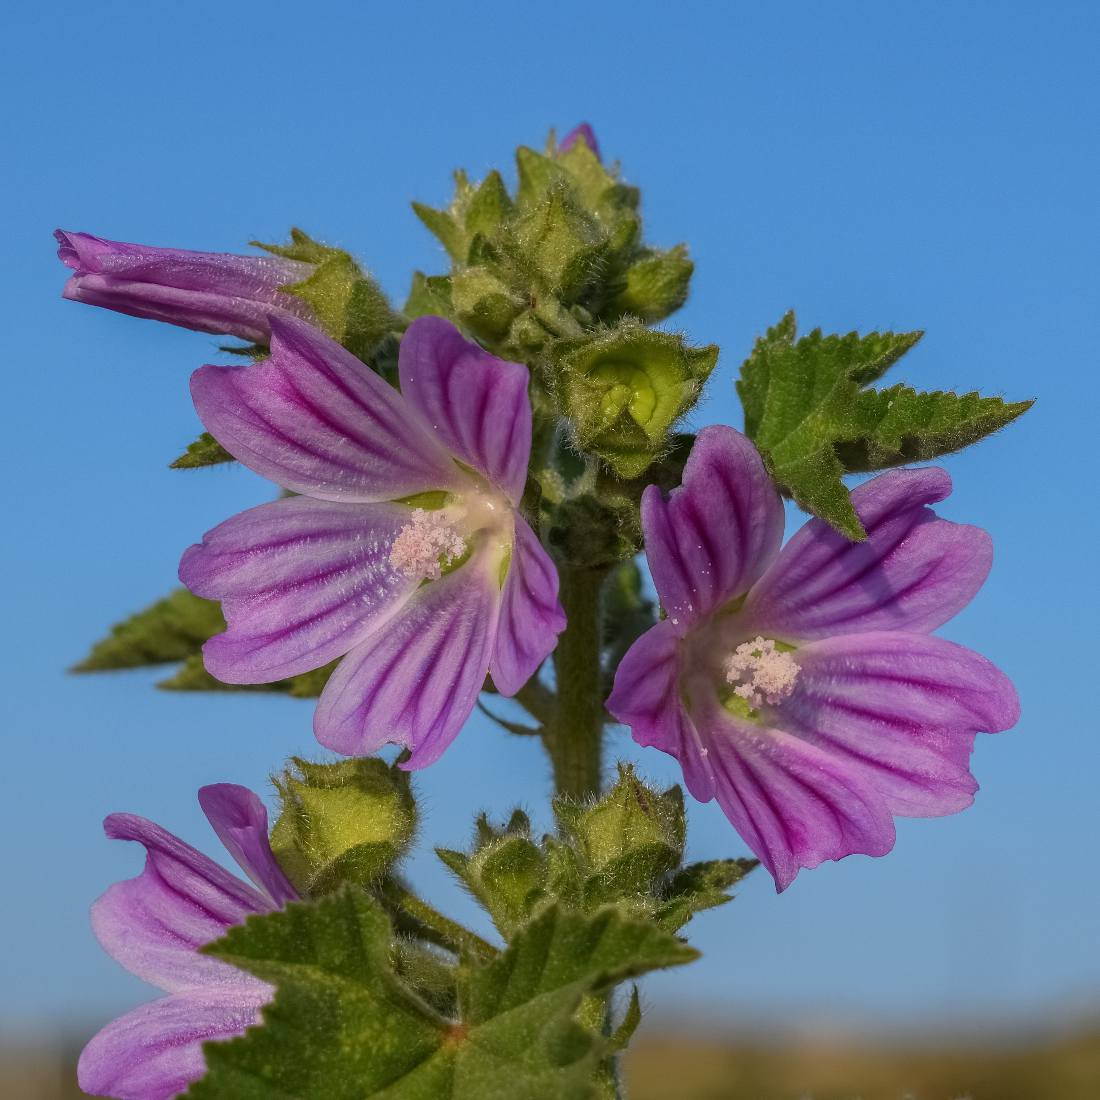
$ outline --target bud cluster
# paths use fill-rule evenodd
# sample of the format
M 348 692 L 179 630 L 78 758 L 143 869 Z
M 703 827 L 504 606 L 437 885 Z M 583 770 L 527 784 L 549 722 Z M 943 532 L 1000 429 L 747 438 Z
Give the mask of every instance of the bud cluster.
M 583 803 L 560 797 L 554 801 L 557 834 L 534 840 L 529 816 L 518 809 L 501 829 L 492 826 L 484 816 L 478 819 L 474 844 L 468 853 L 439 848 L 436 853 L 485 908 L 506 940 L 541 910 L 552 903 L 590 913 L 610 904 L 633 917 L 650 920 L 671 932 L 680 928 L 698 911 L 730 901 L 729 889 L 756 865 L 756 860 L 721 860 L 682 866 L 686 825 L 682 791 L 677 785 L 661 793 L 641 781 L 629 765 L 619 764 L 618 782 L 600 799 Z
M 686 299 L 693 266 L 683 245 L 660 251 L 643 243 L 638 191 L 603 165 L 589 133 L 582 129 L 558 146 L 552 136 L 543 154 L 521 146 L 516 155 L 518 186 L 513 196 L 496 170 L 474 185 L 463 171 L 456 173 L 456 194 L 446 211 L 414 203 L 417 214 L 442 243 L 453 265 L 448 276 L 416 275 L 405 311 L 410 318 L 427 313 L 448 315 L 497 355 L 535 365 L 535 415 L 567 417 L 575 449 L 598 458 L 620 478 L 637 477 L 668 449 L 670 428 L 694 403 L 717 360 L 717 347 L 690 348 L 680 336 L 647 329 L 679 308 Z

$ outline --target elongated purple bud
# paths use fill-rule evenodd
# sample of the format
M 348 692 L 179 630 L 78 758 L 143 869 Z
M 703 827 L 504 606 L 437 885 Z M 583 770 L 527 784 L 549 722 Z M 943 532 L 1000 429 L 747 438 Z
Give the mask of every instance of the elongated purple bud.
M 592 126 L 586 122 L 582 122 L 571 130 L 562 140 L 559 145 L 559 152 L 565 152 L 572 148 L 579 138 L 583 138 L 588 147 L 598 159 L 602 159 L 598 142 Z
M 64 287 L 63 297 L 139 317 L 153 319 L 204 332 L 234 336 L 247 341 L 267 343 L 270 337 L 270 315 L 294 316 L 311 321 L 313 313 L 305 302 L 281 289 L 308 277 L 314 266 L 276 256 L 248 256 L 180 250 L 110 241 L 87 234 L 56 230 L 59 259 L 75 272 Z

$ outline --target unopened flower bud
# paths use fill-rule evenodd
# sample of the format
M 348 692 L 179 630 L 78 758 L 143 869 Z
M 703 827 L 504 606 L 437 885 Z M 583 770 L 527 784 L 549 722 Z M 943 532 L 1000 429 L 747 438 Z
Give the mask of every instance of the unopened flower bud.
M 63 297 L 135 316 L 163 321 L 194 330 L 232 336 L 266 345 L 270 336 L 270 314 L 291 315 L 309 320 L 314 313 L 304 300 L 285 292 L 284 288 L 308 278 L 314 265 L 278 256 L 250 256 L 188 251 L 109 241 L 89 234 L 56 230 L 59 258 L 74 272 L 63 289 Z
M 281 799 L 281 812 L 272 833 L 272 847 L 289 876 L 303 893 L 315 895 L 331 891 L 346 882 L 361 884 L 378 878 L 404 851 L 412 840 L 416 824 L 416 811 L 407 773 L 376 758 L 357 758 L 330 764 L 316 764 L 295 757 L 292 764 L 275 782 Z

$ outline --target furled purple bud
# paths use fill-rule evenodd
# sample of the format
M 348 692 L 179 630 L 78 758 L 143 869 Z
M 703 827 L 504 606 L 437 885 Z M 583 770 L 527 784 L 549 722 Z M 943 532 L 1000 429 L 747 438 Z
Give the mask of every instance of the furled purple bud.
M 571 130 L 562 140 L 559 145 L 559 152 L 566 152 L 574 146 L 579 138 L 583 138 L 584 142 L 595 156 L 600 160 L 600 149 L 595 133 L 591 125 L 586 122 L 582 122 Z
M 170 249 L 110 241 L 87 234 L 56 230 L 59 258 L 75 272 L 62 291 L 65 298 L 107 308 L 126 314 L 163 321 L 194 330 L 233 336 L 266 345 L 270 337 L 269 317 L 293 315 L 311 321 L 313 312 L 303 299 L 283 291 L 286 286 L 300 282 L 311 274 L 315 265 L 270 255 L 244 256 Z

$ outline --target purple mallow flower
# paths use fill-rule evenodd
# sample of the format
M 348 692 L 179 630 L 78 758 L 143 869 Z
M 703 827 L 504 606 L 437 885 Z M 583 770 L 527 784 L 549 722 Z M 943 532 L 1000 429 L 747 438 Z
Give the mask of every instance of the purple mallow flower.
M 1018 698 L 1009 680 L 984 657 L 929 633 L 965 607 L 986 579 L 991 563 L 991 540 L 982 529 L 942 520 L 928 506 L 950 494 L 949 475 L 935 468 L 888 472 L 855 489 L 851 497 L 869 538 L 851 543 L 818 518 L 810 521 L 780 550 L 783 527 L 782 503 L 753 445 L 734 429 L 715 425 L 699 433 L 679 488 L 666 500 L 653 485 L 643 495 L 642 515 L 649 568 L 667 616 L 635 642 L 618 669 L 608 707 L 641 745 L 657 747 L 679 759 L 689 791 L 701 802 L 716 798 L 728 818 L 784 890 L 802 869 L 855 853 L 884 856 L 895 844 L 894 816 L 930 817 L 954 813 L 971 804 L 977 785 L 968 767 L 976 731 L 1003 731 L 1018 721 Z
M 314 266 L 272 255 L 245 256 L 171 249 L 109 241 L 87 234 L 56 230 L 59 258 L 75 272 L 65 285 L 63 297 L 140 317 L 163 321 L 194 330 L 232 336 L 264 344 L 270 337 L 270 315 L 284 315 L 312 319 L 312 312 L 304 301 L 282 289 L 308 277 Z
M 84 1048 L 78 1066 L 79 1083 L 84 1092 L 126 1100 L 160 1100 L 177 1095 L 206 1072 L 202 1043 L 236 1036 L 260 1020 L 260 1010 L 274 995 L 273 987 L 217 959 L 198 953 L 198 948 L 217 939 L 251 915 L 275 911 L 299 896 L 277 863 L 269 845 L 267 812 L 259 798 L 245 787 L 219 783 L 200 789 L 199 804 L 225 847 L 255 886 L 250 886 L 155 823 L 130 814 L 112 814 L 103 822 L 107 837 L 141 842 L 147 851 L 146 867 L 138 877 L 112 885 L 91 907 L 93 931 L 106 951 L 132 973 L 167 992 L 168 996 L 142 1006 L 106 1026 Z
M 591 151 L 599 160 L 600 156 L 600 150 L 593 127 L 588 122 L 582 122 L 566 134 L 559 144 L 559 151 L 566 152 L 574 146 L 578 139 L 583 139 Z
M 469 717 L 488 671 L 501 694 L 514 695 L 551 651 L 564 624 L 554 566 L 518 507 L 526 477 L 532 435 L 527 368 L 494 358 L 437 316 L 415 320 L 402 339 L 399 355 L 400 393 L 339 345 L 304 322 L 272 318 L 271 358 L 243 367 L 204 366 L 191 379 L 195 405 L 209 433 L 246 466 L 299 495 L 254 508 L 219 525 L 183 555 L 179 577 L 197 595 L 221 601 L 229 629 L 204 646 L 205 665 L 216 678 L 233 683 L 269 682 L 312 670 L 344 656 L 321 695 L 313 724 L 320 743 L 347 755 L 365 754 L 393 741 L 412 750 L 405 768 L 421 768 L 437 759 Z

